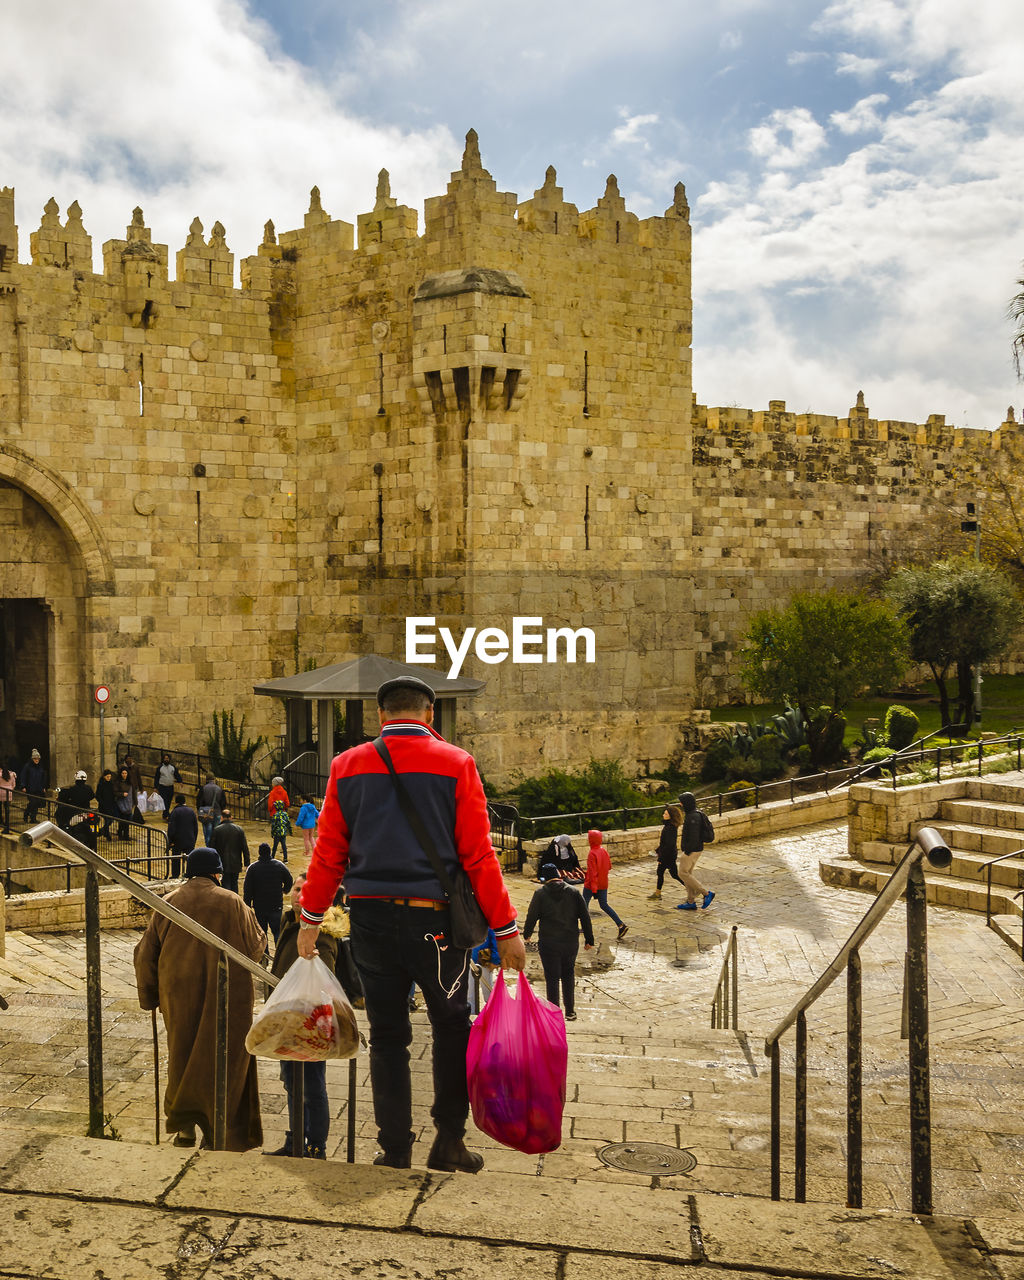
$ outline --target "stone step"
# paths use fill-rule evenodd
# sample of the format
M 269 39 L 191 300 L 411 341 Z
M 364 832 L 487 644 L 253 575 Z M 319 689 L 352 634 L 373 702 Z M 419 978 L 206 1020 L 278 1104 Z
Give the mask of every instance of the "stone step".
M 983 913 L 986 911 L 986 887 L 984 882 L 925 869 L 927 899 L 929 903 Z M 891 865 L 865 862 L 851 858 L 822 860 L 819 864 L 819 872 L 823 882 L 834 887 L 856 889 L 877 895 L 891 875 Z M 991 905 L 992 913 L 1012 915 L 1015 911 L 1012 887 L 994 885 L 992 890 Z
M 959 847 L 960 831 L 954 827 L 942 832 L 952 855 L 951 865 L 943 869 L 926 864 L 926 873 L 974 882 L 984 887 L 987 882 L 987 866 L 997 854 L 975 853 Z M 1012 891 L 1024 888 L 1024 853 L 1020 858 L 1010 857 L 1001 862 L 991 864 L 992 887 L 1001 886 Z M 896 865 L 906 853 L 906 845 L 894 846 L 877 842 L 867 842 L 862 846 L 861 859 L 868 866 L 890 867 Z M 926 827 L 934 824 L 919 824 Z
M 944 837 L 951 848 L 984 855 L 988 857 L 995 857 L 1020 850 L 1024 851 L 1024 834 L 1003 828 L 980 824 L 949 822 L 939 817 L 927 820 L 918 820 L 911 823 L 910 833 L 913 837 L 924 826 L 934 828 Z
M 968 825 L 978 825 L 1020 832 L 1024 844 L 1024 807 L 1019 803 L 1002 800 L 986 800 L 971 798 L 959 798 L 940 801 L 938 818 L 942 821 Z
M 991 926 L 997 933 L 1016 953 L 1024 958 L 1024 949 L 1022 949 L 1022 914 L 1019 901 L 1016 905 L 1018 909 L 1016 914 L 1001 914 L 992 917 Z
M 432 1174 L 416 1163 L 410 1170 L 140 1146 L 68 1137 L 44 1138 L 0 1134 L 0 1203 L 6 1256 L 17 1268 L 11 1275 L 53 1275 L 54 1250 L 62 1250 L 64 1280 L 127 1274 L 142 1280 L 170 1274 L 251 1276 L 396 1275 L 502 1275 L 529 1271 L 539 1277 L 731 1275 L 749 1280 L 799 1276 L 809 1280 L 982 1280 L 1019 1275 L 1024 1249 L 1011 1223 L 964 1221 L 965 1215 L 920 1217 L 888 1208 L 847 1211 L 819 1201 L 805 1204 L 777 1203 L 736 1183 L 726 1194 L 711 1194 L 684 1173 L 617 1170 L 592 1157 L 595 1177 L 610 1194 L 599 1223 L 594 1222 L 596 1186 L 566 1175 L 556 1183 L 523 1170 L 486 1168 L 474 1177 Z

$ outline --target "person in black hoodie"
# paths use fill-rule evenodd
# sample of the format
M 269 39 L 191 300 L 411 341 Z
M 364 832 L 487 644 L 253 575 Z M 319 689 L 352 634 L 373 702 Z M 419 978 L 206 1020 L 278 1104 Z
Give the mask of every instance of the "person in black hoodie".
M 587 951 L 595 944 L 592 923 L 581 892 L 561 879 L 556 864 L 543 862 L 538 873 L 543 885 L 533 895 L 528 911 L 523 935 L 524 941 L 530 939 L 535 927 L 539 928 L 538 949 L 544 973 L 548 1002 L 558 1006 L 561 985 L 566 1021 L 576 1020 L 574 987 L 575 977 L 575 962 L 579 947 L 579 931 L 582 926 Z

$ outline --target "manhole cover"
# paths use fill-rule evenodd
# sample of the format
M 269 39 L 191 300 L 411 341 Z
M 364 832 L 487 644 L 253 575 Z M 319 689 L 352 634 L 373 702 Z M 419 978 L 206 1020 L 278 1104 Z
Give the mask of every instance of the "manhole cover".
M 598 1150 L 597 1155 L 608 1166 L 628 1172 L 665 1176 L 690 1172 L 697 1165 L 696 1159 L 689 1151 L 649 1142 L 610 1144 Z

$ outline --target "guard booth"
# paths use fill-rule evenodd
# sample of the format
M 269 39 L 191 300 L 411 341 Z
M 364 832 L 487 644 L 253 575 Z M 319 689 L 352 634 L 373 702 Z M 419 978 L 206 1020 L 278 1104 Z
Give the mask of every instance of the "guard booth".
M 286 716 L 285 740 L 287 762 L 309 752 L 316 752 L 316 772 L 326 781 L 335 752 L 375 737 L 377 733 L 376 690 L 385 681 L 402 676 L 415 676 L 435 690 L 434 727 L 448 742 L 456 739 L 456 710 L 458 698 L 476 696 L 483 688 L 486 682 L 466 677 L 448 678 L 437 669 L 406 664 L 376 656 L 370 655 L 254 685 L 254 694 L 276 697 L 284 701 Z M 334 739 L 335 703 L 345 704 L 345 733 L 343 742 L 336 749 Z M 364 708 L 367 700 L 373 703 L 364 726 Z

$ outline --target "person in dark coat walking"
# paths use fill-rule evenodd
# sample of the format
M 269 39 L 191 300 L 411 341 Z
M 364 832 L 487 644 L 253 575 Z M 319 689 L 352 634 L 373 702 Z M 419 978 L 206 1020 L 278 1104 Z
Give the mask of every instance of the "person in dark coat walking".
M 117 810 L 113 771 L 107 767 L 103 772 L 97 784 L 96 791 L 96 796 L 99 812 L 103 819 L 103 829 L 98 833 L 107 839 L 111 839 L 110 830 L 112 823 L 117 817 Z
M 708 889 L 695 877 L 695 867 L 704 847 L 706 819 L 698 808 L 695 796 L 689 792 L 683 792 L 680 799 L 684 813 L 682 832 L 682 870 L 680 878 L 687 891 L 687 900 L 677 905 L 679 910 L 707 910 L 716 896 L 714 891 Z M 713 839 L 713 828 L 708 836 Z
M 682 884 L 677 865 L 678 853 L 679 832 L 684 820 L 684 814 L 679 805 L 669 804 L 663 812 L 663 825 L 658 848 L 656 852 L 658 860 L 656 889 L 649 897 L 654 900 L 660 899 L 666 874 L 670 875 Z
M 207 774 L 204 785 L 198 789 L 196 801 L 197 813 L 203 827 L 204 839 L 208 845 L 212 845 L 211 838 L 221 817 L 228 804 L 225 792 L 213 774 Z M 226 883 L 222 882 L 222 887 L 231 887 Z M 227 873 L 227 864 L 224 869 Z M 237 892 L 237 883 L 234 888 Z
M 170 878 L 177 879 L 181 874 L 182 858 L 192 851 L 197 842 L 199 827 L 198 817 L 193 809 L 186 805 L 184 794 L 177 794 L 175 798 L 175 805 L 168 817 L 167 842 L 171 856 L 170 863 Z
M 539 870 L 539 877 L 544 883 L 533 895 L 528 911 L 523 935 L 524 941 L 530 939 L 535 928 L 539 927 L 538 949 L 544 973 L 548 1002 L 558 1006 L 561 985 L 566 1021 L 575 1020 L 575 962 L 579 947 L 579 931 L 582 926 L 586 950 L 590 950 L 595 942 L 592 923 L 581 892 L 559 877 L 559 868 L 554 863 L 543 863 Z
M 18 789 L 26 794 L 26 807 L 24 815 L 26 823 L 33 824 L 37 819 L 38 811 L 41 806 L 47 784 L 47 772 L 41 761 L 39 749 L 32 749 L 29 760 L 25 762 L 17 773 Z
M 274 937 L 276 946 L 281 927 L 281 920 L 285 894 L 292 890 L 293 880 L 291 873 L 283 863 L 273 858 L 270 843 L 262 842 L 258 849 L 258 860 L 248 867 L 243 884 L 243 898 L 246 904 L 251 906 L 261 927 Z
M 229 809 L 223 808 L 220 813 L 220 821 L 214 829 L 209 843 L 220 855 L 224 870 L 222 874 L 221 886 L 233 892 L 238 892 L 238 880 L 243 868 L 250 866 L 251 858 L 245 834 L 241 827 L 231 821 Z

